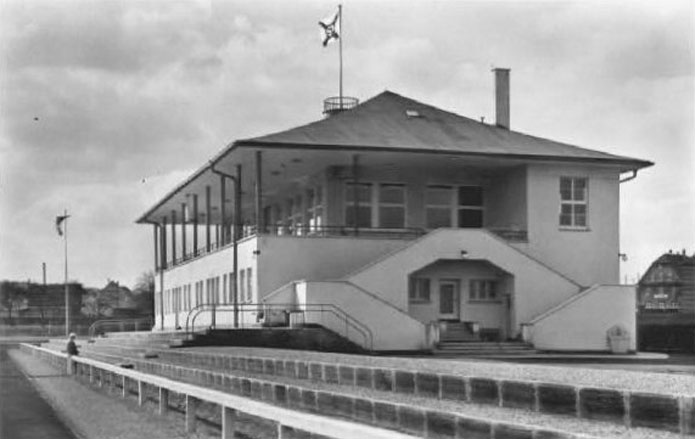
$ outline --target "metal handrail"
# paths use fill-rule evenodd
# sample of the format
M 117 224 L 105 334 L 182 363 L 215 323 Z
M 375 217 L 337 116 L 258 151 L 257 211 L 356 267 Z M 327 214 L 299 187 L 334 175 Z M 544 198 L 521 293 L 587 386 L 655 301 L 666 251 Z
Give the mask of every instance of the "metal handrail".
M 348 328 L 351 327 L 363 337 L 366 349 L 373 351 L 373 333 L 368 326 L 353 317 L 339 307 L 333 304 L 279 304 L 257 303 L 241 303 L 235 308 L 233 304 L 224 304 L 204 303 L 196 306 L 189 311 L 186 318 L 185 331 L 187 338 L 191 338 L 195 332 L 195 321 L 200 314 L 211 311 L 218 312 L 250 312 L 255 310 L 264 312 L 275 311 L 301 312 L 303 313 L 310 312 L 327 313 L 332 315 L 345 322 L 346 328 L 345 336 L 348 338 Z M 247 307 L 255 309 L 244 310 Z
M 153 317 L 142 317 L 144 318 L 122 319 L 109 319 L 97 320 L 90 326 L 88 330 L 88 334 L 89 338 L 94 338 L 96 330 L 99 326 L 103 326 L 107 324 L 118 324 L 121 329 L 127 324 L 131 324 L 138 325 L 142 323 L 149 324 L 150 328 L 154 324 Z

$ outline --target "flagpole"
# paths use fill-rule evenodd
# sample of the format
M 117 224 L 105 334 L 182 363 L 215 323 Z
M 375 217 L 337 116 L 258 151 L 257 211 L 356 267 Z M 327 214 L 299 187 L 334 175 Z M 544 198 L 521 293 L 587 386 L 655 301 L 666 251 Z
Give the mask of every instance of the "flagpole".
M 68 276 L 68 247 L 67 243 L 68 231 L 68 226 L 67 228 L 68 221 L 67 208 L 64 211 L 64 218 L 65 223 L 64 234 L 64 277 L 65 299 L 65 326 L 66 336 L 69 336 L 70 332 L 69 325 L 69 299 Z
M 339 3 L 338 8 L 339 30 L 340 34 L 338 38 L 339 42 L 339 60 L 340 64 L 339 79 L 339 89 L 340 109 L 343 110 L 343 65 L 342 48 L 342 44 L 344 32 L 342 24 L 342 5 Z

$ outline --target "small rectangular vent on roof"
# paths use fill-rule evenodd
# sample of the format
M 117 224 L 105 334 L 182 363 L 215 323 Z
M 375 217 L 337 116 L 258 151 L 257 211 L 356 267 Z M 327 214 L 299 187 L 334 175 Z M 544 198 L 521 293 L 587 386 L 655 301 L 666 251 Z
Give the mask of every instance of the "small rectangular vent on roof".
M 406 116 L 410 118 L 419 118 L 423 116 L 416 110 L 406 110 Z

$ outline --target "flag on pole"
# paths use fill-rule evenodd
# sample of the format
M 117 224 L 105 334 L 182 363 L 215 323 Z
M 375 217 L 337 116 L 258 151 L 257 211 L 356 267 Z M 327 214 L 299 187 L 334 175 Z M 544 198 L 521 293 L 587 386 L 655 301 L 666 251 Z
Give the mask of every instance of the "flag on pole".
M 56 229 L 59 236 L 63 236 L 63 234 L 62 223 L 71 215 L 60 215 L 56 217 L 56 222 L 55 220 L 56 225 Z
M 330 41 L 340 39 L 340 9 L 332 16 L 322 20 L 318 23 L 321 27 L 321 35 L 323 40 L 322 43 L 325 48 Z

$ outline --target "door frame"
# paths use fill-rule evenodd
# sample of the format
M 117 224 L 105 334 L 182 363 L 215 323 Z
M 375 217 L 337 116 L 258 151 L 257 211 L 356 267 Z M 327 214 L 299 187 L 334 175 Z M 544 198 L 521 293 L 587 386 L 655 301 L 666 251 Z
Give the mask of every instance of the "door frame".
M 461 283 L 459 279 L 439 279 L 437 288 L 438 294 L 438 320 L 451 320 L 460 321 L 461 311 Z M 442 303 L 442 287 L 446 285 L 454 285 L 453 296 L 453 313 L 449 314 L 443 314 L 441 309 Z

